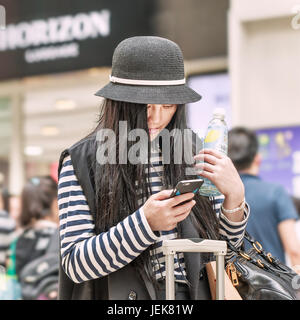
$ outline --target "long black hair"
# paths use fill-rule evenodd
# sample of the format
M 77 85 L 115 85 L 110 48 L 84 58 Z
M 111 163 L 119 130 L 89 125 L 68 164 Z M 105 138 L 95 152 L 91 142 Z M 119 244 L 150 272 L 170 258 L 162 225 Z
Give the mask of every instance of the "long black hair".
M 151 195 L 151 191 L 148 186 L 149 181 L 150 143 L 148 143 L 148 163 L 131 164 L 129 161 L 125 164 L 115 163 L 117 164 L 96 164 L 95 184 L 96 200 L 95 227 L 97 233 L 105 231 L 127 217 L 139 208 L 137 193 L 139 189 L 145 202 Z M 135 129 L 144 129 L 149 134 L 147 122 L 147 105 L 120 102 L 106 99 L 99 117 L 98 124 L 93 133 L 97 132 L 101 129 L 112 129 L 116 136 L 116 160 L 119 156 L 119 144 L 127 143 L 127 151 L 137 141 L 122 141 L 123 137 L 119 136 L 119 121 L 126 121 L 128 131 Z M 218 239 L 218 220 L 212 206 L 210 200 L 197 194 L 194 198 L 196 203 L 190 214 L 201 238 Z M 177 182 L 183 179 L 192 179 L 196 176 L 190 176 L 186 174 L 186 168 L 190 166 L 185 159 L 182 159 L 182 164 L 174 164 L 174 158 L 175 149 L 174 138 L 171 135 L 170 144 L 170 163 L 163 165 L 164 179 L 165 183 L 164 188 L 173 188 Z M 155 280 L 152 270 L 150 255 L 151 246 L 136 258 L 133 262 L 138 271 L 146 273 L 149 279 L 155 282 Z M 187 129 L 185 112 L 185 105 L 178 105 L 176 111 L 173 116 L 166 129 L 171 130 L 176 128 L 182 130 Z M 193 155 L 196 152 L 195 147 L 196 136 L 193 132 L 192 138 L 193 142 Z M 180 228 L 178 228 L 178 233 L 180 237 Z

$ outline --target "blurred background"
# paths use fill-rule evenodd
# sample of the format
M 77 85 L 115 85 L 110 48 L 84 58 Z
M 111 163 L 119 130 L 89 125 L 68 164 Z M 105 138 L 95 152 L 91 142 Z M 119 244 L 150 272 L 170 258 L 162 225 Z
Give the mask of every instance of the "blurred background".
M 19 197 L 26 181 L 33 176 L 51 175 L 57 182 L 57 167 L 60 153 L 91 131 L 95 126 L 101 106 L 101 98 L 94 96 L 95 92 L 108 82 L 113 51 L 117 44 L 125 38 L 138 35 L 155 35 L 165 37 L 178 43 L 184 54 L 186 75 L 189 85 L 202 95 L 202 100 L 187 107 L 187 117 L 190 126 L 203 137 L 214 107 L 225 107 L 228 127 L 245 126 L 257 132 L 263 157 L 260 176 L 269 182 L 280 182 L 291 196 L 300 197 L 300 83 L 299 79 L 300 63 L 300 0 L 119 0 L 80 0 L 2 0 L 1 4 L 6 10 L 6 28 L 0 31 L 0 185 L 6 186 L 10 195 L 10 215 L 17 218 L 20 208 Z

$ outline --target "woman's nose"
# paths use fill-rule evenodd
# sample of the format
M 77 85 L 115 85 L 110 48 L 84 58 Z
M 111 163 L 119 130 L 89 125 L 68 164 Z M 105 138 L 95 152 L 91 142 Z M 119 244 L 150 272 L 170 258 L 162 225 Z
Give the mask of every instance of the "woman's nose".
M 148 120 L 151 120 L 153 124 L 159 124 L 161 117 L 161 106 L 155 105 L 150 105 L 150 107 L 148 109 Z

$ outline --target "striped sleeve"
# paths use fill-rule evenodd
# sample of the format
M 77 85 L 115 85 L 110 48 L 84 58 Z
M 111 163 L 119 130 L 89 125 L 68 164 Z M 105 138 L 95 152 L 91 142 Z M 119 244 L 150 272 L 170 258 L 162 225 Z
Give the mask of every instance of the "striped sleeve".
M 64 160 L 59 177 L 58 188 L 58 198 L 60 225 L 61 255 L 62 259 L 62 266 L 67 275 L 75 282 L 78 283 L 102 277 L 123 267 L 131 262 L 150 245 L 156 241 L 157 237 L 151 229 L 144 215 L 143 211 L 139 209 L 111 228 L 106 232 L 96 235 L 93 217 L 91 213 L 85 196 L 74 171 L 70 156 L 67 156 Z
M 224 236 L 234 247 L 238 248 L 242 247 L 244 235 L 247 223 L 249 217 L 250 211 L 249 205 L 246 203 L 244 214 L 244 219 L 239 222 L 235 222 L 231 221 L 223 214 L 221 210 L 221 206 L 224 200 L 224 196 L 222 195 L 217 197 L 213 197 L 210 199 L 213 205 L 214 209 L 216 213 L 219 218 L 220 225 L 219 230 L 220 235 Z M 232 257 L 234 253 L 228 247 L 227 253 L 225 258 L 227 262 Z

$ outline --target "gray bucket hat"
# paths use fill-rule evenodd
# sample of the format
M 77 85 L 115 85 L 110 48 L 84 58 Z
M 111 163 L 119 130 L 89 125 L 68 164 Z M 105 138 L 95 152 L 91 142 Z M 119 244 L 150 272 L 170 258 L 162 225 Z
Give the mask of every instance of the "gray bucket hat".
M 119 43 L 114 52 L 112 60 L 112 70 L 109 83 L 101 89 L 95 93 L 95 95 L 114 100 L 134 103 L 147 104 L 183 104 L 195 102 L 201 99 L 201 96 L 185 84 L 183 56 L 181 50 L 177 44 L 165 38 L 150 36 L 139 36 L 126 39 Z

